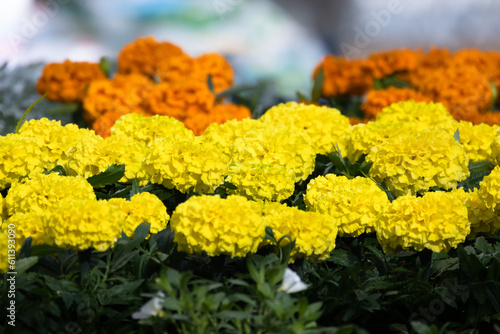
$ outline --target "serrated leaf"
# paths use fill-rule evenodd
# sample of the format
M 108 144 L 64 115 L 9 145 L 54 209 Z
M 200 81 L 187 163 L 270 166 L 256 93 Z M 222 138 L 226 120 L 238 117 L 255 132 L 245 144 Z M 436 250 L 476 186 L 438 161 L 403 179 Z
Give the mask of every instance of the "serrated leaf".
M 468 168 L 471 174 L 476 173 L 480 173 L 485 171 L 489 169 L 492 165 L 492 163 L 488 161 L 480 161 L 476 162 L 473 162 L 469 163 Z
M 15 269 L 18 275 L 23 273 L 25 272 L 37 263 L 39 259 L 37 256 L 33 256 L 25 258 L 21 259 L 18 259 L 16 262 Z
M 130 191 L 129 198 L 132 198 L 133 196 L 142 192 L 142 190 L 138 183 L 136 179 L 135 178 L 132 182 L 132 185 Z
M 137 226 L 137 227 L 134 232 L 134 240 L 138 241 L 139 239 L 141 242 L 149 235 L 150 229 L 150 223 L 144 222 Z
M 109 166 L 108 166 L 107 170 L 101 173 L 88 178 L 87 180 L 93 187 L 98 186 L 104 186 L 113 184 L 117 182 L 124 176 L 125 172 L 125 165 L 118 165 L 114 164 Z

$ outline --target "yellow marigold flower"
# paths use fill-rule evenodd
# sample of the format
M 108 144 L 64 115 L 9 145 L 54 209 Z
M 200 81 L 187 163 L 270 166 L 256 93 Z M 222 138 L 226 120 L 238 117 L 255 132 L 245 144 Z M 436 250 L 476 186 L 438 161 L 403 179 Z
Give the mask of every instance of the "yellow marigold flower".
M 494 211 L 490 209 L 488 209 L 478 195 L 478 190 L 466 192 L 462 189 L 456 189 L 451 192 L 457 195 L 460 199 L 461 198 L 468 211 L 468 218 L 471 224 L 471 231 L 467 238 L 470 239 L 474 239 L 479 235 L 483 235 L 488 236 L 493 234 L 498 230 L 500 230 L 500 217 L 496 215 Z
M 328 97 L 343 95 L 363 95 L 373 84 L 373 78 L 370 72 L 370 68 L 366 60 L 350 60 L 343 58 L 328 55 L 324 59 L 316 68 L 313 77 L 315 79 L 320 69 L 323 69 L 324 79 L 322 90 L 322 95 Z
M 0 225 L 3 218 L 4 220 L 7 215 L 6 206 L 5 200 L 1 194 L 0 195 Z
M 500 129 L 498 128 L 497 127 L 495 134 L 495 135 L 490 145 L 491 153 L 491 162 L 496 166 L 500 165 Z
M 226 180 L 236 186 L 237 190 L 229 190 L 229 193 L 244 196 L 249 199 L 273 201 L 281 201 L 290 197 L 293 193 L 295 189 L 295 175 L 292 170 L 288 169 L 285 166 L 273 165 L 236 164 L 229 167 Z
M 17 254 L 15 244 L 11 243 L 8 234 L 8 229 L 0 231 L 0 273 L 4 273 L 9 272 L 9 264 L 15 264 L 14 263 Z M 8 262 L 12 260 L 14 261 Z
M 368 62 L 373 78 L 383 78 L 394 73 L 411 71 L 417 67 L 422 56 L 420 52 L 407 49 L 403 49 L 399 50 L 395 50 L 371 54 L 368 59 Z
M 33 175 L 30 179 L 26 179 L 20 183 L 13 183 L 5 199 L 7 211 L 9 216 L 18 213 L 23 213 L 34 212 L 38 214 L 43 214 L 48 208 L 61 201 L 66 199 L 70 200 L 85 199 L 96 199 L 92 186 L 82 177 L 61 176 L 55 172 L 48 175 L 42 174 Z
M 282 125 L 268 125 L 266 127 L 249 131 L 242 137 L 235 140 L 231 150 L 231 157 L 235 163 L 263 164 L 268 165 L 281 165 L 293 171 L 296 176 L 296 182 L 304 181 L 313 172 L 315 165 L 316 153 L 309 137 L 306 133 L 295 128 L 288 128 Z
M 32 138 L 22 136 L 18 134 L 9 134 L 4 137 L 0 137 L 0 190 L 2 190 L 14 183 L 31 175 L 42 173 L 47 169 L 42 154 L 42 147 Z
M 114 112 L 122 114 L 135 113 L 145 114 L 145 99 L 154 86 L 154 83 L 146 77 L 139 74 L 134 74 L 126 75 L 116 74 L 113 79 L 104 79 L 91 82 L 83 100 L 83 105 L 85 112 L 84 117 L 87 122 L 92 123 L 102 115 L 108 112 Z
M 281 104 L 268 110 L 260 120 L 270 124 L 282 124 L 288 127 L 293 127 L 302 130 L 308 134 L 317 153 L 320 154 L 326 154 L 332 152 L 337 151 L 337 144 L 340 149 L 342 155 L 346 155 L 346 146 L 348 135 L 351 129 L 348 118 L 342 115 L 337 109 L 312 105 L 300 104 L 294 102 L 290 102 L 285 104 Z
M 290 236 L 291 240 L 295 240 L 296 244 L 291 253 L 291 263 L 296 259 L 304 258 L 310 261 L 315 262 L 322 261 L 330 257 L 330 253 L 335 247 L 335 242 L 337 235 L 338 228 L 330 216 L 314 212 L 301 211 L 296 207 L 291 207 L 278 203 L 265 203 L 263 211 L 265 224 L 271 228 L 276 239 L 277 240 L 286 235 Z M 283 239 L 282 247 L 288 239 Z
M 215 102 L 215 95 L 209 89 L 206 83 L 194 81 L 183 81 L 174 83 L 161 83 L 155 86 L 146 98 L 147 109 L 150 113 L 173 117 L 181 121 L 194 114 L 203 113 L 207 114 L 211 112 Z
M 487 75 L 481 72 L 473 66 L 457 66 L 452 65 L 445 67 L 425 72 L 425 74 L 415 85 L 424 95 L 428 96 L 434 101 L 442 103 L 449 111 L 455 119 L 468 121 L 473 119 L 477 114 L 491 109 L 492 101 L 492 90 Z M 462 79 L 467 77 L 467 81 Z
M 29 212 L 24 212 L 16 213 L 3 223 L 2 228 L 5 231 L 8 227 L 11 224 L 15 225 L 15 233 L 16 247 L 18 251 L 20 250 L 22 245 L 26 238 L 32 236 L 32 246 L 44 244 L 45 240 L 44 232 L 41 219 L 41 214 L 36 213 L 27 211 Z
M 231 120 L 221 124 L 213 123 L 207 127 L 202 137 L 204 143 L 212 145 L 229 156 L 231 153 L 231 148 L 233 145 L 235 140 L 244 136 L 248 132 L 255 129 L 261 129 L 266 127 L 265 124 L 257 120 L 251 119 L 244 119 L 240 121 L 236 120 Z
M 439 128 L 454 133 L 458 127 L 458 123 L 454 120 L 452 116 L 441 103 L 435 103 L 417 102 L 410 100 L 411 101 L 406 101 L 395 103 L 383 109 L 376 117 L 376 122 L 407 122 L 420 123 L 429 127 Z
M 38 92 L 42 95 L 47 93 L 47 99 L 60 102 L 68 103 L 81 101 L 84 95 L 84 88 L 92 81 L 106 78 L 98 63 L 80 62 L 72 62 L 67 60 L 63 63 L 53 63 L 49 64 L 44 67 L 42 75 L 38 80 L 36 87 Z
M 355 237 L 360 235 L 365 232 L 369 233 L 374 231 L 375 220 L 378 213 L 385 206 L 389 203 L 387 196 L 372 180 L 362 177 L 357 177 L 353 179 L 349 179 L 344 176 L 337 176 L 333 174 L 329 174 L 325 176 L 320 176 L 310 181 L 308 185 L 304 200 L 307 210 L 330 215 L 334 220 L 338 227 L 340 236 L 348 236 Z
M 492 126 L 485 124 L 474 125 L 470 122 L 460 121 L 458 125 L 459 134 L 460 138 L 460 142 L 463 146 L 471 162 L 484 161 L 492 161 L 492 151 L 491 144 L 495 139 L 498 126 Z
M 410 132 L 427 129 L 427 125 L 413 122 L 369 122 L 366 124 L 358 124 L 352 127 L 352 130 L 348 139 L 346 152 L 345 156 L 347 156 L 351 162 L 356 162 L 364 154 L 368 154 L 373 147 L 384 143 L 388 139 Z
M 378 240 L 386 253 L 395 253 L 403 249 L 412 249 L 420 251 L 426 248 L 434 252 L 446 252 L 465 241 L 466 237 L 470 232 L 470 224 L 467 209 L 460 197 L 452 193 L 440 192 L 428 192 L 422 197 L 415 197 L 411 195 L 406 195 L 398 198 L 380 212 L 375 226 Z
M 183 123 L 171 117 L 168 117 L 157 115 L 150 117 L 144 117 L 143 115 L 135 114 L 128 114 L 117 120 L 117 121 L 111 130 L 111 137 L 116 136 L 133 138 L 136 141 L 149 145 L 157 138 L 192 137 L 193 133 L 185 127 Z
M 147 76 L 153 78 L 158 69 L 158 65 L 167 58 L 183 54 L 183 51 L 176 45 L 166 42 L 157 42 L 153 37 L 146 37 L 142 38 L 139 38 L 131 43 L 126 45 L 120 52 L 118 56 L 118 69 L 121 74 L 137 73 L 142 74 Z
M 148 149 L 148 153 L 144 160 L 144 168 L 148 176 L 151 183 L 161 184 L 170 189 L 175 188 L 184 193 L 191 191 L 199 193 L 213 192 L 223 182 L 227 167 L 227 157 L 210 146 L 201 144 L 193 137 L 161 138 L 154 141 Z
M 468 168 L 469 159 L 462 145 L 457 142 L 450 133 L 437 129 L 431 129 L 397 136 L 389 139 L 382 144 L 374 147 L 366 157 L 366 161 L 373 163 L 369 174 L 378 182 L 385 182 L 390 191 L 397 196 L 408 194 L 414 194 L 425 192 L 430 188 L 436 186 L 447 190 L 455 188 L 459 182 L 465 180 L 470 174 Z
M 366 97 L 366 101 L 362 104 L 360 108 L 364 113 L 366 120 L 375 120 L 376 116 L 381 113 L 384 108 L 389 106 L 394 103 L 411 100 L 418 102 L 430 102 L 431 99 L 412 89 L 408 88 L 398 88 L 391 86 L 388 89 L 370 90 Z
M 487 208 L 494 211 L 497 216 L 500 216 L 500 166 L 496 166 L 489 175 L 485 176 L 481 182 L 478 191 L 477 189 L 478 196 L 483 202 L 486 207 Z
M 155 234 L 165 229 L 167 225 L 169 218 L 165 205 L 153 194 L 145 192 L 133 195 L 130 201 L 126 201 L 125 199 L 117 198 L 110 199 L 109 203 L 117 207 L 121 211 L 123 220 L 122 225 L 122 230 L 128 237 L 132 238 L 135 230 L 141 223 L 146 222 L 150 224 L 150 236 Z
M 197 254 L 205 252 L 210 256 L 215 256 L 223 254 L 233 257 L 244 257 L 249 253 L 255 253 L 265 236 L 265 227 L 262 217 L 262 210 L 256 202 L 249 201 L 242 196 L 232 195 L 226 199 L 222 199 L 218 196 L 198 196 L 189 198 L 186 202 L 178 205 L 172 216 L 170 223 L 172 230 L 175 234 L 174 241 L 178 243 L 178 250 L 191 254 Z
M 64 249 L 72 249 L 76 251 L 81 251 L 92 248 L 102 252 L 112 247 L 121 234 L 121 228 L 123 219 L 120 211 L 106 201 L 86 200 L 72 200 L 66 199 L 50 207 L 45 213 L 42 218 L 42 224 L 46 243 Z
M 202 135 L 208 126 L 213 123 L 222 124 L 230 120 L 241 120 L 246 119 L 251 117 L 251 111 L 247 107 L 233 104 L 219 104 L 214 106 L 210 113 L 202 113 L 190 114 L 183 122 L 188 129 L 192 130 L 195 135 Z
M 148 177 L 143 167 L 142 163 L 147 153 L 146 144 L 123 135 L 114 135 L 100 142 L 99 155 L 100 159 L 107 162 L 110 165 L 114 164 L 119 165 L 125 165 L 125 176 L 118 181 L 121 182 L 126 183 L 136 179 L 141 186 L 145 186 L 148 182 Z

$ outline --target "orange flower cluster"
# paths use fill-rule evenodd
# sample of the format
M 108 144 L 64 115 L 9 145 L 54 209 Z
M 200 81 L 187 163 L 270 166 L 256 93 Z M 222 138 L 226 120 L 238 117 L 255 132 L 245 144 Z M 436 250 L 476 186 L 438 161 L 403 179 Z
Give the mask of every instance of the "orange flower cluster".
M 341 95 L 362 95 L 368 92 L 365 103 L 361 107 L 365 114 L 365 121 L 372 120 L 379 111 L 388 104 L 404 100 L 411 99 L 418 101 L 431 101 L 443 103 L 457 120 L 464 120 L 476 123 L 500 124 L 497 112 L 490 112 L 494 103 L 493 99 L 492 84 L 500 89 L 500 52 L 484 52 L 472 49 L 458 51 L 454 55 L 447 49 L 434 48 L 425 54 L 420 51 L 413 51 L 406 49 L 373 54 L 365 60 L 349 60 L 328 55 L 316 68 L 314 72 L 315 78 L 320 68 L 324 68 L 324 81 L 322 91 L 324 97 L 333 97 Z M 395 75 L 398 79 L 409 82 L 415 90 L 401 90 L 391 89 L 376 91 L 370 91 L 373 81 Z
M 85 88 L 91 81 L 106 78 L 98 63 L 80 62 L 72 62 L 67 60 L 62 63 L 52 63 L 44 67 L 42 75 L 39 79 L 36 86 L 38 92 L 42 95 L 47 93 L 47 99 L 60 102 L 67 103 L 80 102 L 84 95 Z
M 363 110 L 366 120 L 375 120 L 377 114 L 381 112 L 383 108 L 395 103 L 412 99 L 418 102 L 429 102 L 432 100 L 421 93 L 409 88 L 396 88 L 391 86 L 390 88 L 379 90 L 370 90 L 367 95 L 366 100 L 360 107 Z
M 148 116 L 158 114 L 173 117 L 183 122 L 196 134 L 201 135 L 209 124 L 215 122 L 220 124 L 231 119 L 251 118 L 250 110 L 245 107 L 228 104 L 219 104 L 223 101 L 214 95 L 233 86 L 233 71 L 231 66 L 222 56 L 212 53 L 193 58 L 186 54 L 176 45 L 166 42 L 158 42 L 151 37 L 138 39 L 124 47 L 118 57 L 118 73 L 111 79 L 107 79 L 100 69 L 98 64 L 75 63 L 67 62 L 63 64 L 50 64 L 45 67 L 44 74 L 39 80 L 38 87 L 40 93 L 58 94 L 53 98 L 61 102 L 83 101 L 85 119 L 100 136 L 107 137 L 115 121 L 123 115 L 130 113 L 137 113 Z M 212 82 L 214 93 L 209 89 L 209 76 Z M 72 98 L 74 94 L 78 99 Z

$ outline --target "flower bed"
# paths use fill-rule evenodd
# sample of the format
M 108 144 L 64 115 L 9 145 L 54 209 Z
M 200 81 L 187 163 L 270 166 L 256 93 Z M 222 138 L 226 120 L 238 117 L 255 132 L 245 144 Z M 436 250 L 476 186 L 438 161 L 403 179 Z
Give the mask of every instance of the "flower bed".
M 25 122 L 13 133 L 0 138 L 0 239 L 0 270 L 4 273 L 2 307 L 11 307 L 6 321 L 30 332 L 129 332 L 208 333 L 229 332 L 356 333 L 389 331 L 425 333 L 445 329 L 460 331 L 475 329 L 492 332 L 500 318 L 500 193 L 500 131 L 497 125 L 468 122 L 492 116 L 482 107 L 472 112 L 469 104 L 450 107 L 444 96 L 427 94 L 422 82 L 442 70 L 437 59 L 452 59 L 447 71 L 461 71 L 466 61 L 484 54 L 460 52 L 452 56 L 436 49 L 425 55 L 410 50 L 374 55 L 367 60 L 350 61 L 329 56 L 318 67 L 311 99 L 274 105 L 260 119 L 250 119 L 250 109 L 227 102 L 231 94 L 222 92 L 233 84 L 229 66 L 220 56 L 210 55 L 192 59 L 172 44 L 142 38 L 124 48 L 117 59 L 120 73 L 110 80 L 98 65 L 68 63 L 47 66 L 37 88 L 59 102 L 80 102 L 86 120 L 99 132 L 42 118 Z M 419 91 L 389 89 L 369 92 L 365 103 L 357 112 L 366 111 L 366 121 L 355 125 L 345 101 L 352 103 L 356 99 L 345 95 L 366 93 L 372 86 L 389 86 L 396 74 L 412 83 Z M 486 97 L 490 110 L 494 99 L 486 94 L 477 97 L 476 106 L 482 106 Z M 189 76 L 189 85 L 178 82 Z

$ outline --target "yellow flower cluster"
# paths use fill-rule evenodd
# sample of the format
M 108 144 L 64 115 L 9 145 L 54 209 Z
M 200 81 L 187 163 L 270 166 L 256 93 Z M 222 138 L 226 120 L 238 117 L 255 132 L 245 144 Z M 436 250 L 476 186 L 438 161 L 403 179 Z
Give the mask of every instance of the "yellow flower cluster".
M 37 214 L 36 211 L 29 211 L 23 212 L 16 213 L 7 219 L 2 226 L 1 230 L 6 231 L 9 224 L 14 224 L 16 228 L 15 241 L 16 239 L 16 245 L 19 251 L 26 238 L 32 236 L 32 246 L 36 245 L 47 244 L 42 223 L 42 214 Z
M 261 129 L 266 127 L 266 125 L 258 120 L 249 119 L 245 119 L 240 121 L 233 120 L 228 121 L 223 124 L 219 124 L 213 123 L 206 129 L 202 137 L 204 143 L 207 143 L 212 145 L 218 150 L 231 157 L 231 149 L 236 139 L 244 136 L 248 132 L 252 130 Z
M 278 203 L 268 203 L 264 204 L 263 213 L 265 222 L 273 231 L 274 235 L 277 240 L 286 235 L 296 242 L 291 254 L 291 263 L 296 259 L 304 258 L 310 261 L 315 262 L 323 261 L 329 257 L 331 252 L 335 247 L 335 241 L 338 229 L 334 221 L 330 216 L 314 212 L 301 211 L 296 207 L 291 207 Z M 283 239 L 281 246 L 285 245 L 287 239 Z
M 250 253 L 256 252 L 265 235 L 265 226 L 263 221 L 260 207 L 256 202 L 252 202 L 241 196 L 233 195 L 225 199 L 215 196 L 198 196 L 189 198 L 186 202 L 179 204 L 174 212 L 170 223 L 172 230 L 175 234 L 174 241 L 178 243 L 178 250 L 192 254 L 197 254 L 205 252 L 211 256 L 215 256 L 224 254 L 233 257 L 243 257 Z
M 410 248 L 420 251 L 426 248 L 434 252 L 446 252 L 455 247 L 460 243 L 464 242 L 470 231 L 470 224 L 467 209 L 460 197 L 452 193 L 442 192 L 430 192 L 421 197 L 415 197 L 411 195 L 406 195 L 398 198 L 383 208 L 379 215 L 375 226 L 378 239 L 385 252 L 391 253 Z
M 500 216 L 500 166 L 496 166 L 491 172 L 490 174 L 484 177 L 477 192 L 479 197 L 487 208 L 493 211 Z
M 496 137 L 496 132 L 499 127 L 486 124 L 473 125 L 472 123 L 464 121 L 460 121 L 458 125 L 460 141 L 464 148 L 471 162 L 486 161 L 492 161 L 492 149 L 491 144 Z
M 488 236 L 494 233 L 498 230 L 500 230 L 500 217 L 496 215 L 494 211 L 487 208 L 485 204 L 478 195 L 478 191 L 472 191 L 466 192 L 462 189 L 456 189 L 451 192 L 457 195 L 460 199 L 461 198 L 468 211 L 468 218 L 471 224 L 471 231 L 467 238 L 470 239 L 474 239 L 479 234 Z
M 427 127 L 424 124 L 407 122 L 380 122 L 376 121 L 365 124 L 361 123 L 353 126 L 347 146 L 346 155 L 351 162 L 356 162 L 364 154 L 368 154 L 373 147 L 383 144 L 387 139 L 392 138 L 411 132 L 425 129 Z
M 55 173 L 52 173 L 47 175 L 41 174 L 34 175 L 30 178 L 21 183 L 14 183 L 10 189 L 5 199 L 7 211 L 9 216 L 18 213 L 25 213 L 34 212 L 38 214 L 43 214 L 47 209 L 55 204 L 64 200 L 73 200 L 82 199 L 97 200 L 92 187 L 83 177 L 78 176 L 74 177 L 68 176 L 63 177 Z
M 188 130 L 183 124 L 183 123 L 171 117 L 166 117 L 157 115 L 150 117 L 144 117 L 143 115 L 135 114 L 129 114 L 118 119 L 111 131 L 111 136 L 118 136 L 127 137 L 147 145 L 160 138 L 184 137 L 193 135 L 192 131 Z
M 430 188 L 436 186 L 447 190 L 455 188 L 459 182 L 465 180 L 470 174 L 468 168 L 469 159 L 462 145 L 455 140 L 451 134 L 438 129 L 431 129 L 387 139 L 384 144 L 374 147 L 366 157 L 366 161 L 374 163 L 370 171 L 370 175 L 379 182 L 385 182 L 390 191 L 397 196 L 408 194 L 414 194 L 425 192 Z
M 228 168 L 228 176 L 225 180 L 236 186 L 237 190 L 229 190 L 229 194 L 235 194 L 247 197 L 249 199 L 261 200 L 280 201 L 287 199 L 292 195 L 295 189 L 295 173 L 291 170 L 283 166 L 277 165 L 247 164 L 234 164 Z
M 249 131 L 240 138 L 237 138 L 232 145 L 231 157 L 235 163 L 263 164 L 268 165 L 281 165 L 293 171 L 296 176 L 295 181 L 298 182 L 304 181 L 313 171 L 315 167 L 315 163 L 316 153 L 308 135 L 302 131 L 281 125 L 272 126 L 272 124 L 265 127 Z
M 146 192 L 134 195 L 129 201 L 119 198 L 114 198 L 109 200 L 109 203 L 120 209 L 122 216 L 122 224 L 121 229 L 128 237 L 132 238 L 135 230 L 141 223 L 146 222 L 150 223 L 150 235 L 155 234 L 166 228 L 169 218 L 165 205 L 154 195 Z
M 351 128 L 348 118 L 342 115 L 339 110 L 323 106 L 319 106 L 302 104 L 298 104 L 294 102 L 284 103 L 271 108 L 266 112 L 260 120 L 272 124 L 282 124 L 288 127 L 293 127 L 302 130 L 308 134 L 315 149 L 318 154 L 325 154 L 336 151 L 338 146 L 342 155 L 346 155 L 346 142 Z
M 4 137 L 0 137 L 0 190 L 3 190 L 19 180 L 29 176 L 29 175 L 44 172 L 44 163 L 41 156 L 42 148 L 38 145 L 36 141 L 31 138 L 25 137 L 15 134 L 9 134 Z
M 374 231 L 375 220 L 379 211 L 389 203 L 387 196 L 372 180 L 362 177 L 357 177 L 353 179 L 349 179 L 344 176 L 337 176 L 333 174 L 329 174 L 325 176 L 320 176 L 310 181 L 308 185 L 304 200 L 307 210 L 313 211 L 330 215 L 338 226 L 339 230 L 339 236 L 346 236 L 355 237 L 360 235 L 365 232 L 369 233 Z
M 445 107 L 441 103 L 425 102 L 416 102 L 412 100 L 395 103 L 383 109 L 381 113 L 376 116 L 376 121 L 385 123 L 390 122 L 394 123 L 401 122 L 419 123 L 431 127 L 435 127 L 453 132 L 457 129 L 458 123 L 453 118 Z
M 500 165 L 500 129 L 497 129 L 494 137 L 492 141 L 490 146 L 491 152 L 491 162 L 496 166 Z
M 161 184 L 170 189 L 175 188 L 184 193 L 191 191 L 199 193 L 213 192 L 223 182 L 227 167 L 227 157 L 223 154 L 218 152 L 208 145 L 202 145 L 198 139 L 193 136 L 186 137 L 164 138 L 156 139 L 148 148 L 148 152 L 144 160 L 143 165 L 149 180 L 153 183 Z
M 9 255 L 9 240 L 8 235 L 5 231 L 0 231 L 0 273 L 5 273 L 9 271 Z
M 64 249 L 72 249 L 76 251 L 82 251 L 90 248 L 94 248 L 99 251 L 104 251 L 112 247 L 121 234 L 121 226 L 122 216 L 120 211 L 106 201 L 84 200 L 73 201 L 69 200 L 64 200 L 51 208 L 50 212 L 46 212 L 42 219 L 45 243 Z

